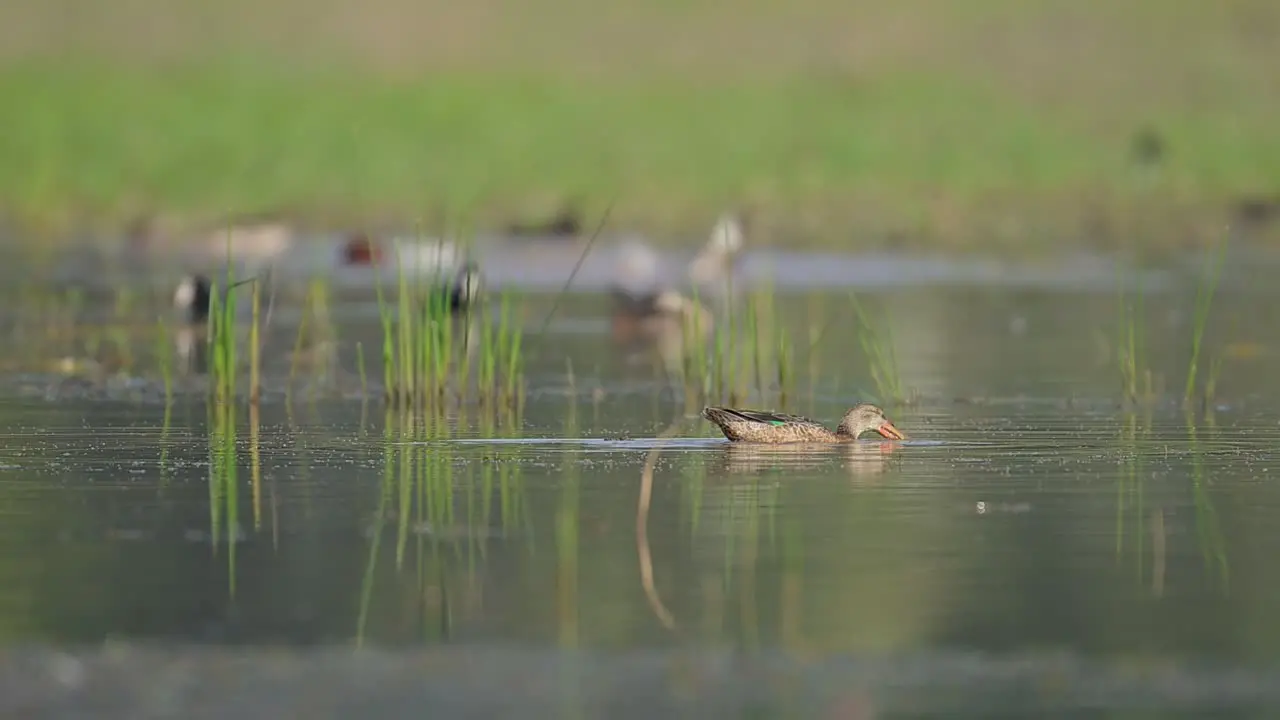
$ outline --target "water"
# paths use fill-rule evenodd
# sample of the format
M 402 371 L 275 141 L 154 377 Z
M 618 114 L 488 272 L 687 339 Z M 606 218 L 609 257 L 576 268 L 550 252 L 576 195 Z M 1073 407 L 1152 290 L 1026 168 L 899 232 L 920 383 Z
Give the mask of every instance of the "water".
M 1270 717 L 1279 706 L 1280 638 L 1271 619 L 1280 591 L 1272 565 L 1280 540 L 1271 519 L 1279 502 L 1280 434 L 1273 372 L 1277 301 L 1265 286 L 1227 279 L 1205 345 L 1225 358 L 1217 396 L 1208 408 L 1187 415 L 1178 405 L 1187 358 L 1195 286 L 1171 270 L 1143 306 L 1149 364 L 1165 395 L 1149 408 L 1123 408 L 1115 357 L 1117 301 L 1113 288 L 903 282 L 864 295 L 892 319 L 904 383 L 918 392 L 917 403 L 888 410 L 911 440 L 824 448 L 729 446 L 662 375 L 660 361 L 609 342 L 608 304 L 589 292 L 565 298 L 545 336 L 529 336 L 528 397 L 520 411 L 486 412 L 467 404 L 418 424 L 386 412 L 381 402 L 298 393 L 265 403 L 255 418 L 241 407 L 230 447 L 198 397 L 182 395 L 171 405 L 118 392 L 92 399 L 49 375 L 23 373 L 8 384 L 0 465 L 0 636 L 10 648 L 0 666 L 0 709 L 31 716 L 232 717 L 403 715 L 633 716 L 984 717 L 1003 715 L 1142 717 Z M 850 318 L 835 327 L 801 366 L 789 409 L 830 422 L 873 389 Z M 335 305 L 342 366 L 350 373 L 354 343 L 379 348 L 381 334 L 361 301 Z M 817 303 L 838 318 L 843 296 L 822 292 L 779 296 L 784 317 L 805 318 Z M 535 294 L 522 309 L 529 333 L 540 328 L 553 300 Z M 744 404 L 771 408 L 780 398 L 753 394 Z

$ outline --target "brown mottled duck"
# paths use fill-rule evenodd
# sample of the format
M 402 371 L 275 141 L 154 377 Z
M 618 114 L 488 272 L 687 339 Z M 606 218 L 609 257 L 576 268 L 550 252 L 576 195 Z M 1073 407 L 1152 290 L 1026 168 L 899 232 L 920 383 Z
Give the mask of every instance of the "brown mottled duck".
M 869 403 L 861 403 L 849 410 L 834 431 L 810 419 L 798 416 L 764 411 L 745 410 L 720 407 L 705 407 L 701 416 L 717 425 L 729 441 L 761 443 L 832 443 L 853 441 L 865 433 L 874 432 L 888 439 L 906 439 L 905 434 L 898 430 L 879 407 Z

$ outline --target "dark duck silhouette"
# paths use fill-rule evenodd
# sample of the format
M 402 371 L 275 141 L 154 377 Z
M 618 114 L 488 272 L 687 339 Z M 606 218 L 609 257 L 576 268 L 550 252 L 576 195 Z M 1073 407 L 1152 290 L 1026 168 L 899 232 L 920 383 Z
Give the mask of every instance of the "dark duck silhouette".
M 568 238 L 580 236 L 582 229 L 582 223 L 579 212 L 571 206 L 567 205 L 562 207 L 550 218 L 544 221 L 525 223 L 514 223 L 507 226 L 506 230 L 509 235 L 522 237 L 545 237 Z
M 483 278 L 475 261 L 468 260 L 458 270 L 451 280 L 441 285 L 437 290 L 437 296 L 450 313 L 455 315 L 468 313 L 479 301 L 483 284 Z
M 212 285 L 209 279 L 201 274 L 192 274 L 184 277 L 176 287 L 173 298 L 173 306 L 182 316 L 183 320 L 190 324 L 199 324 L 204 323 L 208 320 L 211 304 Z

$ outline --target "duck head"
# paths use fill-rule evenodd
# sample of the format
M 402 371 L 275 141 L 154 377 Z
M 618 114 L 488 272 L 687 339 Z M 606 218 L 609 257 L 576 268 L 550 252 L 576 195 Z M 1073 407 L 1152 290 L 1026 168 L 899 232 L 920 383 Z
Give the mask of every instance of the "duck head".
M 883 437 L 891 439 L 906 439 L 905 435 L 887 418 L 883 410 L 877 406 L 869 403 L 860 403 L 847 412 L 837 429 L 837 433 L 849 435 L 856 438 L 867 432 L 875 432 Z

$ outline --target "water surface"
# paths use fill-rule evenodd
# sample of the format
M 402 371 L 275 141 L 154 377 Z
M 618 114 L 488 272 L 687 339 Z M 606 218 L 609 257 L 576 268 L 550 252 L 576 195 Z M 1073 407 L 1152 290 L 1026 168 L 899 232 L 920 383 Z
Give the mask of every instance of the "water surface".
M 1116 359 L 1117 297 L 1094 288 L 914 284 L 863 293 L 893 324 L 902 375 L 916 402 L 887 408 L 911 440 L 830 447 L 752 447 L 727 444 L 652 355 L 610 343 L 607 304 L 591 293 L 569 295 L 539 336 L 553 298 L 532 295 L 520 311 L 528 332 L 527 398 L 521 407 L 496 410 L 465 404 L 415 418 L 339 392 L 299 392 L 235 413 L 234 432 L 195 394 L 173 400 L 77 394 L 49 374 L 23 373 L 7 383 L 0 465 L 0 633 L 9 647 L 39 646 L 7 660 L 10 710 L 104 707 L 117 714 L 276 716 L 308 708 L 398 716 L 432 707 L 450 714 L 892 717 L 1110 711 L 1109 717 L 1268 717 L 1279 707 L 1276 554 L 1280 432 L 1271 357 L 1277 342 L 1272 294 L 1239 283 L 1220 294 L 1206 345 L 1224 359 L 1214 401 L 1186 412 L 1178 401 L 1187 365 L 1194 287 L 1183 281 L 1149 294 L 1140 315 L 1159 398 L 1141 407 L 1123 404 Z M 837 321 L 802 362 L 790 397 L 752 390 L 745 404 L 786 409 L 830 421 L 875 390 L 840 293 L 781 294 L 782 315 L 803 324 L 817 305 Z M 355 344 L 379 348 L 380 332 L 365 303 L 336 304 L 340 372 L 353 373 Z M 283 320 L 273 331 L 286 346 L 297 329 Z

